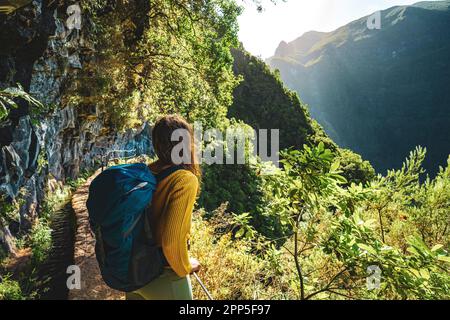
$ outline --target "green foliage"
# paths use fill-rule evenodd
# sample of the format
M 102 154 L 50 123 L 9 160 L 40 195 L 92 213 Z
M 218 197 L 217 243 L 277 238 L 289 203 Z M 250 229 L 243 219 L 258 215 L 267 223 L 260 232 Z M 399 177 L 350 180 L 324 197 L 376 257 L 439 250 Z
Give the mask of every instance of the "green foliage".
M 258 211 L 258 205 L 262 205 L 261 200 L 262 197 L 261 182 L 255 171 L 251 169 L 249 165 L 214 165 L 206 166 L 201 167 L 203 172 L 202 183 L 202 193 L 198 201 L 199 205 L 209 211 L 213 210 L 218 207 L 224 202 L 228 200 L 228 207 L 230 211 L 239 213 L 242 212 L 253 212 Z
M 40 213 L 40 217 L 43 223 L 49 223 L 51 219 L 53 214 L 65 204 L 70 198 L 72 190 L 70 186 L 70 179 L 67 185 L 62 187 L 57 188 L 51 192 L 48 192 L 42 204 L 42 207 Z
M 224 154 L 224 159 L 231 151 L 233 146 L 229 146 L 225 135 L 229 133 L 234 133 L 238 140 L 245 139 L 245 164 L 202 164 L 202 170 L 203 174 L 202 181 L 202 191 L 198 200 L 198 206 L 212 212 L 226 202 L 228 212 L 239 214 L 245 213 L 249 213 L 248 218 L 251 226 L 259 232 L 269 238 L 273 239 L 278 238 L 283 236 L 285 231 L 283 226 L 277 223 L 275 216 L 266 215 L 267 199 L 266 194 L 266 190 L 261 173 L 263 166 L 258 158 L 253 155 L 253 145 L 250 140 L 253 135 L 253 132 L 250 127 L 241 123 L 237 123 L 233 120 L 231 125 L 227 127 L 227 133 L 223 135 L 224 140 L 223 144 Z M 208 143 L 207 149 L 211 143 Z
M 342 170 L 342 174 L 346 179 L 350 183 L 360 184 L 365 184 L 373 180 L 376 175 L 375 171 L 371 165 L 370 162 L 363 160 L 361 156 L 348 149 L 338 149 L 336 160 L 340 163 L 340 169 Z
M 4 120 L 8 117 L 10 108 L 18 108 L 18 106 L 14 99 L 21 98 L 28 102 L 31 106 L 36 107 L 36 110 L 32 108 L 33 113 L 39 113 L 39 111 L 44 109 L 44 105 L 30 95 L 26 92 L 24 90 L 20 84 L 17 84 L 17 87 L 12 87 L 0 90 L 0 121 Z
M 23 299 L 38 299 L 41 291 L 45 289 L 47 279 L 39 279 L 38 272 L 40 265 L 45 262 L 52 249 L 53 244 L 51 224 L 54 214 L 64 206 L 70 198 L 72 191 L 83 183 L 93 173 L 89 172 L 81 172 L 79 179 L 67 181 L 66 185 L 57 188 L 51 192 L 48 192 L 40 208 L 39 218 L 35 220 L 30 232 L 16 239 L 15 243 L 17 249 L 31 249 L 31 259 L 27 261 L 23 271 L 15 277 L 21 289 Z
M 449 173 L 450 164 L 445 169 L 441 168 L 435 179 L 426 178 L 424 182 L 420 183 L 424 171 L 421 165 L 425 158 L 426 150 L 420 147 L 413 151 L 401 169 L 396 171 L 389 171 L 385 177 L 380 176 L 377 180 L 372 183 L 372 188 L 376 191 L 367 203 L 367 207 L 379 221 L 378 226 L 382 240 L 393 243 L 405 250 L 407 245 L 404 240 L 411 234 L 418 234 L 427 245 L 432 246 L 437 243 L 442 244 L 449 249 L 449 233 L 448 226 L 450 219 L 449 205 L 450 201 L 450 195 L 449 188 L 450 184 Z
M 34 263 L 37 264 L 42 263 L 47 257 L 48 253 L 51 248 L 52 244 L 51 229 L 47 223 L 42 222 L 38 221 L 33 227 L 31 231 L 30 238 L 30 246 L 31 246 Z
M 413 202 L 415 205 L 407 207 L 410 211 L 409 215 L 414 225 L 417 229 L 422 238 L 430 247 L 434 241 L 443 244 L 446 249 L 450 249 L 450 232 L 449 228 L 450 214 L 449 206 L 450 204 L 450 157 L 445 168 L 441 167 L 437 177 L 433 180 L 427 179 L 417 190 Z
M 370 220 L 362 221 L 357 213 L 351 217 L 341 216 L 334 224 L 330 238 L 325 242 L 324 251 L 334 253 L 347 269 L 354 274 L 363 274 L 369 266 L 376 266 L 381 269 L 383 280 L 376 292 L 385 298 L 396 299 L 448 299 L 450 280 L 446 266 L 441 263 L 449 259 L 445 250 L 438 245 L 431 249 L 417 236 L 409 236 L 407 240 L 408 247 L 406 254 L 397 248 L 386 245 L 375 236 L 374 223 Z
M 91 170 L 83 170 L 85 171 L 81 171 L 76 179 L 67 179 L 66 182 L 66 187 L 69 189 L 67 190 L 70 194 L 73 191 L 75 191 L 86 182 L 86 181 L 94 172 Z
M 5 195 L 0 195 L 0 219 L 7 221 L 10 221 L 17 220 L 18 216 L 18 202 L 13 200 L 8 199 Z
M 44 148 L 42 148 L 39 153 L 37 161 L 37 167 L 36 171 L 40 174 L 42 173 L 42 171 L 48 164 L 47 154 Z
M 448 299 L 450 284 L 448 246 L 449 178 L 448 168 L 442 169 L 437 179 L 420 184 L 421 164 L 425 156 L 425 151 L 419 148 L 411 154 L 400 171 L 392 171 L 385 177 L 379 176 L 364 186 L 353 183 L 349 185 L 343 176 L 339 159 L 332 151 L 320 144 L 312 148 L 305 146 L 302 151 L 294 150 L 282 152 L 284 168 L 278 175 L 265 177 L 265 185 L 273 196 L 267 209 L 269 214 L 276 215 L 282 223 L 291 227 L 292 232 L 287 235 L 280 252 L 274 260 L 276 264 L 290 266 L 291 283 L 297 288 L 294 294 L 301 299 L 342 297 L 350 299 L 369 298 L 400 299 Z M 380 267 L 382 278 L 380 288 L 371 291 L 366 288 L 369 266 Z M 430 215 L 434 210 L 436 215 Z
M 202 268 L 200 271 L 200 276 L 215 299 L 264 299 L 273 298 L 271 294 L 278 291 L 275 285 L 271 286 L 267 285 L 272 272 L 265 260 L 251 253 L 253 245 L 250 239 L 242 237 L 233 240 L 231 229 L 228 225 L 229 221 L 228 217 L 222 208 L 216 211 L 212 216 L 217 218 L 214 220 L 203 220 L 200 213 L 194 213 L 192 229 L 191 249 L 190 253 L 202 262 Z M 196 299 L 206 299 L 203 292 L 197 283 L 193 281 L 193 292 Z
M 309 141 L 315 133 L 312 127 L 312 122 L 305 105 L 300 102 L 297 94 L 287 89 L 276 74 L 272 73 L 264 62 L 257 58 L 250 55 L 242 49 L 233 49 L 234 63 L 234 72 L 243 79 L 234 92 L 234 98 L 233 103 L 228 111 L 228 116 L 242 120 L 256 129 L 280 129 L 280 146 L 282 149 L 292 147 L 300 147 Z
M 106 2 L 97 1 L 93 4 L 84 1 L 83 6 L 93 14 L 94 26 L 92 35 L 99 54 L 96 59 L 84 67 L 84 73 L 79 79 L 75 79 L 73 89 L 68 96 L 68 100 L 75 104 L 81 105 L 80 110 L 94 104 L 107 115 L 110 123 L 120 129 L 133 127 L 146 120 L 153 120 L 161 114 L 179 113 L 191 121 L 202 120 L 207 127 L 220 127 L 225 121 L 227 107 L 232 103 L 232 91 L 237 83 L 232 71 L 232 58 L 229 48 L 237 45 L 237 19 L 240 9 L 233 1 L 225 0 L 211 1 L 161 0 L 151 1 L 141 0 L 139 1 L 117 1 L 114 10 L 102 10 L 109 7 Z
M 23 300 L 24 298 L 22 292 L 22 291 L 18 282 L 10 279 L 10 277 L 4 277 L 4 278 L 0 280 L 0 300 Z

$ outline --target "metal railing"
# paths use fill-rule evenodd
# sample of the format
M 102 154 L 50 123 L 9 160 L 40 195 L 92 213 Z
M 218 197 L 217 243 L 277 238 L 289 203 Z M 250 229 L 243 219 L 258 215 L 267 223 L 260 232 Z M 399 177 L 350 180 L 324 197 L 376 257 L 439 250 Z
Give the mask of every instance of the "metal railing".
M 104 152 L 99 155 L 101 163 L 101 171 L 105 171 L 103 170 L 108 167 L 108 164 L 112 161 L 121 161 L 119 160 L 125 161 L 133 158 L 137 156 L 136 149 L 133 149 L 129 150 L 109 150 L 105 152 Z M 108 148 L 98 148 L 106 150 Z M 133 153 L 130 155 L 125 155 L 129 153 Z M 117 155 L 119 154 L 124 154 L 123 156 Z

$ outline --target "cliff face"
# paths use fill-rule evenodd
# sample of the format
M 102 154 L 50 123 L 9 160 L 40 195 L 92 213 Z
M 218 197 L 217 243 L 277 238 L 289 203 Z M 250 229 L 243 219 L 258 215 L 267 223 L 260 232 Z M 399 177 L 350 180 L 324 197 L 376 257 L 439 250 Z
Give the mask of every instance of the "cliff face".
M 448 62 L 450 51 L 450 38 L 447 31 L 450 26 L 450 1 L 431 1 L 409 6 L 394 7 L 381 12 L 381 30 L 368 30 L 367 25 L 367 16 L 329 33 L 310 32 L 288 44 L 282 43 L 273 58 L 269 60 L 270 67 L 279 69 L 282 78 L 288 87 L 298 92 L 303 101 L 309 105 L 312 116 L 322 125 L 333 140 L 343 147 L 352 149 L 370 161 L 378 171 L 383 172 L 388 169 L 400 167 L 405 157 L 418 145 L 427 147 L 426 169 L 432 174 L 436 172 L 439 165 L 445 165 L 450 147 L 450 95 L 450 66 Z
M 0 221 L 0 240 L 9 252 L 14 249 L 11 240 L 16 232 L 30 228 L 32 222 L 38 214 L 46 187 L 53 188 L 56 184 L 64 182 L 68 178 L 75 178 L 81 170 L 92 168 L 101 161 L 102 155 L 127 156 L 151 153 L 150 127 L 146 124 L 140 129 L 119 133 L 105 125 L 103 116 L 94 105 L 82 110 L 64 98 L 65 91 L 83 68 L 83 63 L 96 56 L 95 47 L 85 36 L 88 31 L 83 27 L 91 24 L 85 16 L 82 30 L 70 31 L 66 28 L 67 6 L 72 5 L 71 1 L 50 1 L 42 0 L 33 2 L 10 15 L 0 15 L 0 88 L 5 88 L 20 83 L 24 89 L 52 110 L 36 118 L 27 103 L 19 100 L 19 108 L 11 110 L 9 119 L 0 124 L 0 194 L 5 201 L 16 198 L 20 194 L 23 201 L 20 211 L 20 220 L 6 225 Z

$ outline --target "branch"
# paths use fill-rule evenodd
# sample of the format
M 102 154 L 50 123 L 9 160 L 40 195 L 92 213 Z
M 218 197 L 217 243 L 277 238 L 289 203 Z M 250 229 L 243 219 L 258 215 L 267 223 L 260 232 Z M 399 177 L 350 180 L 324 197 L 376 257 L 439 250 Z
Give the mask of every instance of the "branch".
M 300 264 L 298 254 L 299 256 L 298 245 L 298 229 L 299 223 L 302 217 L 302 212 L 304 211 L 301 211 L 298 216 L 296 220 L 295 232 L 294 237 L 294 254 L 295 252 L 294 259 L 295 263 L 300 282 L 300 299 L 303 300 L 305 299 L 304 280 Z
M 307 300 L 311 298 L 316 295 L 326 291 L 330 291 L 332 289 L 331 286 L 336 279 L 346 271 L 348 271 L 347 270 L 346 266 L 345 268 L 332 277 L 332 278 L 325 287 L 309 295 L 305 298 Z M 336 288 L 334 289 L 338 289 L 340 288 Z
M 332 290 L 327 290 L 331 293 L 345 297 L 349 299 L 353 299 L 351 300 L 355 299 L 353 297 L 339 292 Z M 338 289 L 337 287 L 336 289 Z

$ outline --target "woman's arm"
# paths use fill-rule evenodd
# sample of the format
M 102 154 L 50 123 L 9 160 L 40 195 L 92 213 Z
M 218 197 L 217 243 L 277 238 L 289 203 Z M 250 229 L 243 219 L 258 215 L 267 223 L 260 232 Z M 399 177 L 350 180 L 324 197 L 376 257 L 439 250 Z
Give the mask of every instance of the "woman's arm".
M 190 231 L 192 214 L 198 188 L 198 178 L 190 172 L 183 172 L 180 176 L 174 183 L 173 191 L 170 193 L 164 219 L 165 223 L 163 227 L 162 246 L 164 254 L 169 264 L 176 273 L 180 276 L 184 276 L 191 273 L 192 269 L 188 254 L 187 242 Z

